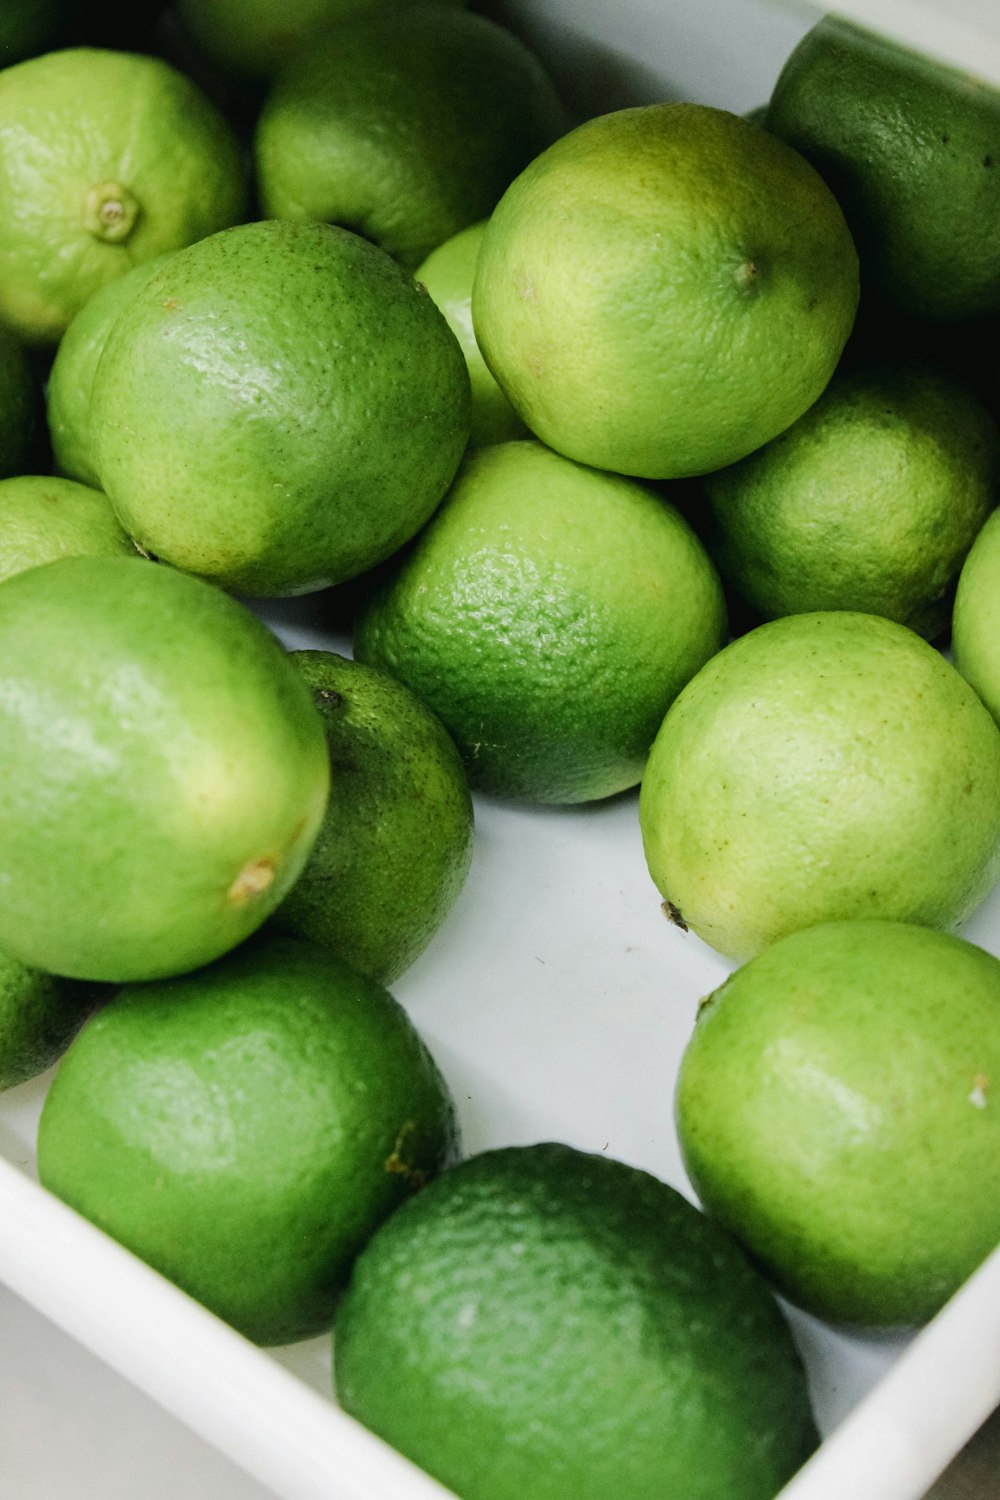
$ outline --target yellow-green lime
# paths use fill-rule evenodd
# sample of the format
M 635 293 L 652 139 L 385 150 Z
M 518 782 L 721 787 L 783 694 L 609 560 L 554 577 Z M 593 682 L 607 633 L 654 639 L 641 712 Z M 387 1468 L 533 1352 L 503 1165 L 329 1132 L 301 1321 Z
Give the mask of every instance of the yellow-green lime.
M 416 280 L 423 285 L 441 311 L 460 344 L 469 370 L 472 394 L 470 444 L 479 445 L 516 440 L 530 435 L 496 382 L 484 360 L 475 337 L 471 310 L 472 288 L 479 251 L 486 228 L 486 220 L 458 232 L 434 250 L 414 273 Z
M 33 467 L 38 458 L 39 432 L 42 425 L 42 397 L 27 354 L 16 337 L 0 324 L 0 478 L 23 473 Z
M 248 610 L 214 587 L 143 558 L 69 557 L 21 572 L 0 584 L 0 945 L 25 964 L 73 977 L 117 982 L 176 974 L 208 962 L 249 936 L 282 901 L 304 864 L 324 814 L 329 774 L 323 728 L 307 688 L 274 637 Z
M 972 686 L 996 720 L 1000 723 L 1000 516 L 994 514 L 989 518 L 976 539 L 963 567 L 957 587 L 952 628 L 952 643 L 955 666 Z
M 678 1134 L 687 1171 L 706 1211 L 738 1237 L 782 1294 L 823 1319 L 869 1326 L 918 1325 L 934 1315 L 1000 1241 L 1000 1201 L 995 1190 L 1000 1148 L 1000 961 L 957 937 L 902 923 L 845 920 L 788 935 L 737 972 L 703 1006 L 681 1065 L 676 1098 Z
M 54 462 L 59 473 L 88 485 L 101 487 L 94 460 L 94 444 L 90 419 L 93 384 L 98 362 L 114 322 L 133 296 L 169 257 L 165 254 L 140 263 L 93 294 L 74 317 L 59 343 L 49 376 L 47 391 L 47 418 Z
M 400 678 L 435 711 L 458 744 L 472 785 L 498 795 L 544 802 L 576 802 L 605 797 L 638 783 L 655 732 L 671 700 L 725 640 L 726 618 L 721 586 L 704 549 L 677 509 L 664 498 L 632 480 L 586 468 L 530 441 L 475 449 L 466 459 L 442 507 L 405 557 L 385 577 L 361 610 L 354 647 L 359 658 Z
M 39 1173 L 43 1184 L 257 1343 L 286 1343 L 327 1329 L 352 1260 L 382 1219 L 454 1154 L 457 1142 L 453 1109 L 446 1085 L 416 1030 L 388 992 L 309 943 L 273 937 L 255 942 L 196 974 L 170 981 L 125 987 L 83 1030 L 72 1044 L 46 1097 L 38 1139 Z
M 468 436 L 469 380 L 461 350 L 433 302 L 388 256 L 358 236 L 330 226 L 269 221 L 237 226 L 177 253 L 138 291 L 113 325 L 94 379 L 92 408 L 97 470 L 124 526 L 147 552 L 243 594 L 282 595 L 308 591 L 352 577 L 392 554 L 420 528 L 439 502 L 453 476 Z
M 944 370 L 910 361 L 883 360 L 837 374 L 819 400 L 786 432 L 735 465 L 704 478 L 709 548 L 723 577 L 761 619 L 825 609 L 863 611 L 887 616 L 932 639 L 947 628 L 955 580 L 971 544 L 1000 497 L 1000 437 L 993 419 L 971 390 Z
M 28 967 L 0 950 L 0 1090 L 5 1090 L 33 1078 L 47 1069 L 58 1059 L 104 992 L 102 987 L 61 978 Z
M 334 1363 L 337 1395 L 347 1410 L 467 1500 L 607 1500 L 616 1494 L 632 1500 L 772 1500 L 817 1443 L 802 1366 L 785 1322 L 765 1283 L 730 1238 L 664 1182 L 607 1157 L 548 1143 L 485 1152 L 444 1173 L 382 1226 L 358 1260 L 337 1318 Z
M 410 690 L 384 673 L 324 650 L 291 652 L 289 660 L 309 686 L 325 728 L 331 768 L 331 793 L 324 821 L 306 867 L 273 919 L 276 925 L 324 945 L 361 972 L 386 984 L 397 978 L 425 948 L 450 911 L 464 883 L 472 854 L 473 812 L 466 776 L 456 747 L 439 721 Z
M 223 117 L 191 80 L 158 57 L 81 47 L 45 54 L 0 72 L 0 197 L 6 206 L 0 225 L 0 318 L 28 341 L 53 344 L 92 294 L 138 262 L 199 239 L 241 219 L 246 209 L 246 186 L 238 141 Z
M 0 581 L 24 570 L 64 557 L 85 556 L 136 556 L 136 548 L 119 523 L 106 496 L 98 490 L 58 477 L 31 475 L 0 480 Z
M 441 242 L 488 215 L 513 177 L 563 129 L 563 115 L 554 89 L 539 61 L 516 36 L 482 16 L 452 8 L 383 6 L 339 23 L 317 38 L 280 74 L 261 112 L 254 145 L 259 195 L 264 213 L 271 217 L 339 224 L 364 235 L 412 270 Z
M 903 48 L 836 17 L 827 17 L 811 30 L 787 60 L 770 101 L 766 126 L 804 154 L 821 172 L 840 201 L 858 244 L 866 292 L 918 317 L 949 321 L 997 314 L 1000 305 L 1000 91 L 978 79 Z
M 315 34 L 331 24 L 354 15 L 362 15 L 384 5 L 387 0 L 177 0 L 174 8 L 185 33 L 203 56 L 216 67 L 243 78 L 265 81 L 271 79 Z M 439 4 L 463 4 L 465 0 L 434 0 Z M 412 0 L 393 0 L 397 4 L 412 3 Z
M 662 478 L 704 473 L 735 461 L 783 431 L 816 400 L 831 377 L 854 321 L 858 297 L 857 256 L 839 206 L 817 173 L 802 157 L 761 128 L 722 110 L 690 104 L 666 104 L 617 111 L 586 122 L 538 156 L 508 189 L 489 222 L 472 292 L 475 331 L 488 365 L 527 426 L 548 445 L 581 462 L 633 475 Z
M 889 918 L 949 929 L 968 917 L 1000 875 L 1000 733 L 974 693 L 950 664 L 914 632 L 879 616 L 833 611 L 788 616 L 758 627 L 734 642 L 705 666 L 669 710 L 651 751 L 640 796 L 640 819 L 649 872 L 676 916 L 719 952 L 742 961 L 795 929 L 842 918 Z

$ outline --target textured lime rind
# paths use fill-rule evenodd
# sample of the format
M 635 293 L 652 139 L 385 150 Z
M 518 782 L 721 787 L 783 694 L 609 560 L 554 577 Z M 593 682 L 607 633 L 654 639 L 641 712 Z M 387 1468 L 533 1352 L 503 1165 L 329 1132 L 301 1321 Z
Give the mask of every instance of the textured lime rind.
M 959 578 L 953 615 L 952 640 L 955 665 L 960 673 L 973 687 L 996 721 L 1000 724 L 1000 513 L 994 513 L 985 524 L 968 555 Z
M 520 416 L 539 438 L 568 457 L 605 469 L 654 479 L 699 474 L 733 463 L 789 426 L 818 398 L 832 374 L 853 324 L 859 295 L 856 251 L 837 202 L 814 169 L 781 140 L 724 111 L 688 103 L 620 110 L 586 122 L 540 154 L 511 185 L 491 217 L 479 258 L 472 301 L 476 336 L 489 367 Z
M 472 404 L 471 411 L 470 445 L 481 445 L 518 440 L 530 435 L 495 381 L 478 347 L 472 321 L 471 300 L 475 269 L 487 222 L 481 221 L 454 235 L 430 254 L 414 273 L 415 279 L 424 286 L 441 311 L 462 348 L 470 374 Z
M 1000 1240 L 1000 1202 L 996 1190 L 1000 1145 L 1000 961 L 959 938 L 902 923 L 852 921 L 817 926 L 784 938 L 732 976 L 704 1005 L 681 1065 L 676 1100 L 679 1137 L 688 1174 L 708 1213 L 738 1236 L 783 1294 L 823 1319 L 873 1326 L 916 1325 L 934 1315 Z
M 136 556 L 136 549 L 118 522 L 105 494 L 70 480 L 44 475 L 29 475 L 0 480 L 0 581 L 30 568 L 66 557 L 85 556 Z
M 985 407 L 965 385 L 935 366 L 893 360 L 870 363 L 836 375 L 816 404 L 787 431 L 744 460 L 703 480 L 708 507 L 707 545 L 723 577 L 761 619 L 820 610 L 855 610 L 885 615 L 932 639 L 948 627 L 954 582 L 973 541 L 1000 496 L 1000 434 Z
M 765 1284 L 728 1237 L 663 1182 L 619 1162 L 552 1143 L 483 1153 L 442 1175 L 383 1226 L 359 1258 L 337 1319 L 334 1375 L 339 1400 L 353 1414 L 467 1500 L 605 1500 L 617 1494 L 633 1500 L 771 1500 L 817 1442 L 802 1368 L 786 1325 Z
M 94 455 L 95 444 L 91 428 L 91 405 L 94 379 L 99 359 L 112 327 L 120 313 L 168 257 L 158 256 L 141 263 L 94 293 L 74 317 L 59 343 L 47 385 L 47 418 L 54 462 L 59 473 L 96 488 L 101 488 Z
M 54 343 L 93 293 L 138 262 L 195 241 L 241 219 L 246 211 L 246 182 L 238 141 L 225 119 L 192 81 L 159 58 L 109 50 L 81 48 L 48 53 L 0 72 L 0 199 L 6 207 L 0 224 L 0 317 L 28 342 Z M 130 233 L 110 240 L 88 228 L 96 188 L 114 183 L 125 189 L 136 206 Z
M 464 883 L 472 855 L 473 811 L 466 777 L 457 749 L 440 722 L 409 689 L 386 674 L 326 651 L 299 651 L 288 656 L 309 686 L 325 728 L 331 767 L 331 793 L 324 822 L 304 870 L 272 920 L 282 928 L 324 945 L 358 970 L 385 984 L 397 978 L 422 952 L 448 915 Z
M 917 317 L 952 321 L 1000 313 L 1000 91 L 979 80 L 911 52 L 835 17 L 827 17 L 808 33 L 786 62 L 769 105 L 765 126 L 810 159 L 836 193 L 859 246 L 866 293 Z
M 208 962 L 250 935 L 279 903 L 303 866 L 324 814 L 329 775 L 322 725 L 308 691 L 275 638 L 242 606 L 201 581 L 139 558 L 76 557 L 27 570 L 0 585 L 0 943 L 28 965 L 79 978 L 125 981 L 175 974 Z
M 576 802 L 605 797 L 638 783 L 652 739 L 671 700 L 726 638 L 725 605 L 717 575 L 698 539 L 673 505 L 636 482 L 576 465 L 532 441 L 482 448 L 468 455 L 444 504 L 414 546 L 371 596 L 357 623 L 357 656 L 401 679 L 436 712 L 460 748 L 472 786 L 498 795 L 544 802 Z
M 701 938 L 730 958 L 745 959 L 795 929 L 848 917 L 889 918 L 950 929 L 970 915 L 1000 875 L 1000 733 L 972 690 L 949 663 L 915 633 L 875 615 L 834 611 L 790 616 L 761 626 L 730 645 L 703 668 L 671 707 L 652 748 L 640 795 L 640 819 L 647 862 L 657 887 Z
M 39 1173 L 46 1186 L 255 1341 L 270 1344 L 305 1338 L 327 1329 L 354 1256 L 384 1217 L 456 1152 L 454 1109 L 445 1083 L 405 1012 L 386 991 L 308 943 L 273 937 L 251 944 L 208 968 L 179 980 L 126 988 L 85 1027 L 68 1052 L 46 1099 L 39 1131 Z
M 384 7 L 334 26 L 302 52 L 277 79 L 260 116 L 254 146 L 258 186 L 264 212 L 271 217 L 329 222 L 357 230 L 411 269 L 456 232 L 488 216 L 514 176 L 565 127 L 563 113 L 553 86 L 539 61 L 513 33 L 474 13 L 425 5 L 417 7 Z
M 460 348 L 434 304 L 388 256 L 354 234 L 327 226 L 270 222 L 243 225 L 210 237 L 174 256 L 139 290 L 111 329 L 93 381 L 92 422 L 97 439 L 96 467 L 124 526 L 147 552 L 243 594 L 284 595 L 316 589 L 355 576 L 397 550 L 428 518 L 451 481 L 468 437 L 469 380 Z

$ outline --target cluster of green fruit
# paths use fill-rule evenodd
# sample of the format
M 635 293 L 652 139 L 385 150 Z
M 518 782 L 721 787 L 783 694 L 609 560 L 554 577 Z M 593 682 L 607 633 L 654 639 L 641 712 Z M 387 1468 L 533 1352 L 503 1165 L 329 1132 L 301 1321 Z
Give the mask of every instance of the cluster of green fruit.
M 336 1389 L 345 1406 L 467 1499 L 770 1500 L 817 1442 L 803 1370 L 768 1283 L 820 1316 L 873 1327 L 930 1317 L 1000 1239 L 1000 1129 L 990 1087 L 1000 1074 L 1000 961 L 951 935 L 1000 876 L 1000 636 L 994 626 L 1000 435 L 970 372 L 976 328 L 1000 312 L 999 99 L 835 22 L 821 23 L 787 63 L 762 125 L 701 105 L 665 105 L 610 114 L 570 129 L 541 65 L 510 32 L 457 6 L 290 3 L 180 0 L 152 36 L 230 104 L 246 139 L 193 79 L 159 54 L 79 47 L 31 56 L 0 71 L 0 331 L 0 697 L 0 1086 L 30 1078 L 69 1047 L 41 1114 L 38 1169 L 45 1184 L 259 1343 L 302 1339 L 337 1323 Z M 473 790 L 538 803 L 585 803 L 641 785 L 639 815 L 648 864 L 672 920 L 744 965 L 703 1007 L 677 1086 L 680 1145 L 708 1218 L 650 1175 L 558 1145 L 503 1149 L 460 1162 L 450 1092 L 405 1013 L 386 991 L 445 921 L 470 864 Z M 353 663 L 323 652 L 287 653 L 235 594 L 281 598 L 343 584 L 360 594 Z M 59 40 L 60 6 L 21 3 L 23 53 Z M 954 668 L 938 652 L 958 577 Z M 56 344 L 42 422 L 37 368 Z M 248 222 L 247 157 L 264 218 Z

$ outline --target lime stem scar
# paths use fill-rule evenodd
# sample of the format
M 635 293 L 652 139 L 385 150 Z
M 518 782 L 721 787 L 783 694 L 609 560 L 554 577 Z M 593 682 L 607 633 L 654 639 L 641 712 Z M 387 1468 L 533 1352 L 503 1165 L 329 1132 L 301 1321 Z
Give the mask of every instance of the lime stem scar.
M 273 861 L 269 859 L 259 859 L 248 863 L 240 871 L 227 892 L 227 902 L 237 905 L 242 904 L 265 891 L 273 881 L 275 872 Z
M 84 201 L 83 217 L 84 227 L 96 238 L 108 243 L 121 243 L 129 237 L 140 213 L 140 204 L 128 188 L 117 182 L 108 181 L 94 185 L 87 191 Z

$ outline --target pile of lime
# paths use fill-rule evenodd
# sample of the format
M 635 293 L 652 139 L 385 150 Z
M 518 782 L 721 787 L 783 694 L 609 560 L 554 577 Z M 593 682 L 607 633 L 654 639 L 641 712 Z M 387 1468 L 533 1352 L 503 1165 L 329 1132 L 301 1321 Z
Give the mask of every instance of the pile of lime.
M 343 1406 L 467 1500 L 771 1500 L 818 1444 L 805 1373 L 775 1291 L 833 1324 L 904 1327 L 930 1319 L 1000 1240 L 1000 960 L 955 934 L 1000 880 L 1000 434 L 973 355 L 985 319 L 1000 313 L 1000 95 L 833 19 L 820 22 L 788 60 L 761 122 L 703 104 L 659 104 L 571 123 L 541 62 L 513 32 L 451 1 L 253 0 L 142 7 L 128 34 L 48 0 L 20 0 L 0 26 L 0 878 L 0 1088 L 16 1087 L 62 1060 L 42 1107 L 37 1156 L 42 1183 L 258 1344 L 288 1343 L 336 1328 L 335 1389 Z M 532 805 L 623 799 L 663 904 L 666 965 L 682 930 L 742 966 L 702 1005 L 676 1084 L 678 1140 L 702 1213 L 662 1179 L 556 1141 L 461 1156 L 452 1089 L 388 982 L 438 958 L 474 853 L 473 795 Z M 261 602 L 303 594 L 355 610 L 354 656 L 284 649 Z

